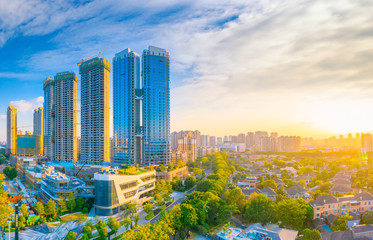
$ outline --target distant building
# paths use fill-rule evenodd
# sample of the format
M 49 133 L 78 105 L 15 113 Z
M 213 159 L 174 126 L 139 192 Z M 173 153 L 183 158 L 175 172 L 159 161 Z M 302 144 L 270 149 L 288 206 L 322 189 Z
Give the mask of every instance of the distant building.
M 205 147 L 209 147 L 210 145 L 210 136 L 208 135 L 201 135 L 201 146 Z
M 313 207 L 314 211 L 314 218 L 324 218 L 331 214 L 337 215 L 352 214 L 352 213 L 361 214 L 368 211 L 373 211 L 373 195 L 369 193 L 359 193 L 353 196 L 337 197 L 330 195 L 324 195 L 319 197 L 315 200 L 308 202 Z
M 46 203 L 49 199 L 53 199 L 54 201 L 58 201 L 62 198 L 66 200 L 69 197 L 70 193 L 73 193 L 76 199 L 78 197 L 79 191 L 81 188 L 85 186 L 85 183 L 79 179 L 75 177 L 70 177 L 60 172 L 54 170 L 52 171 L 48 171 L 44 172 L 45 177 L 40 180 L 41 185 L 40 192 L 40 196 Z
M 33 134 L 35 135 L 39 135 L 43 137 L 44 126 L 43 125 L 43 109 L 44 108 L 40 107 L 34 110 L 33 119 Z
M 81 75 L 81 152 L 80 161 L 91 164 L 96 165 L 102 164 L 110 161 L 110 128 L 109 124 L 110 106 L 110 63 L 104 58 L 97 57 L 81 63 L 79 70 Z
M 256 177 L 246 177 L 244 180 L 238 181 L 237 186 L 238 188 L 243 189 L 253 189 L 257 188 L 257 186 L 259 183 L 260 182 L 258 178 Z
M 200 147 L 198 148 L 197 149 L 197 157 L 201 157 L 205 156 L 210 153 L 220 152 L 219 151 L 219 147 Z
M 18 135 L 17 138 L 17 155 L 22 156 L 41 156 L 43 155 L 42 136 L 38 135 Z
M 234 143 L 226 142 L 217 146 L 219 147 L 221 151 L 226 151 L 241 152 L 245 152 L 245 150 L 246 148 L 244 143 Z
M 280 136 L 278 139 L 278 151 L 281 152 L 299 152 L 301 149 L 301 137 L 297 136 Z
M 185 180 L 189 175 L 188 167 L 186 166 L 183 167 L 168 171 L 168 170 L 158 172 L 157 170 L 156 175 L 156 180 L 159 181 L 163 180 L 172 181 L 176 176 L 180 178 L 180 180 Z
M 50 160 L 54 160 L 54 149 L 55 137 L 54 139 L 55 132 L 54 125 L 55 121 L 55 117 L 54 94 L 54 80 L 50 78 L 46 78 L 43 83 L 44 95 L 44 109 L 43 107 L 44 113 L 43 112 L 44 118 L 44 136 L 43 145 L 44 155 Z
M 123 204 L 133 201 L 137 202 L 138 204 L 142 204 L 152 199 L 150 193 L 155 189 L 156 174 L 155 170 L 143 170 L 139 169 L 134 172 L 127 172 L 122 169 L 112 168 L 108 167 L 103 169 L 103 171 L 94 174 L 95 184 L 95 215 L 110 216 L 116 214 L 120 211 Z
M 196 139 L 187 135 L 184 136 L 178 139 L 178 151 L 184 152 L 186 155 L 186 162 L 195 162 L 196 158 L 197 158 L 196 143 Z
M 17 109 L 13 106 L 9 106 L 7 109 L 7 147 L 6 152 L 12 154 L 12 155 L 16 154 L 16 149 L 17 129 Z

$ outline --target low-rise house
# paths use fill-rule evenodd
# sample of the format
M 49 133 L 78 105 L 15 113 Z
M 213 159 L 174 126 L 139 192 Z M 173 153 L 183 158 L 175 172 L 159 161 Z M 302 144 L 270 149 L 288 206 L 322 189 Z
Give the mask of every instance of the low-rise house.
M 321 240 L 369 240 L 373 239 L 373 225 L 369 224 L 367 225 L 360 225 L 351 227 L 351 230 L 346 231 L 326 232 L 322 232 L 321 235 Z
M 294 199 L 298 198 L 302 198 L 306 200 L 310 199 L 309 198 L 309 193 L 308 195 L 307 190 L 299 186 L 292 186 L 294 187 L 286 188 L 285 191 L 285 195 L 290 198 Z
M 185 180 L 189 175 L 188 167 L 187 166 L 183 166 L 185 167 L 182 167 L 174 169 L 170 169 L 168 168 L 163 170 L 157 169 L 156 170 L 156 180 L 159 181 L 164 180 L 168 181 L 172 181 L 174 178 L 175 177 L 179 177 L 180 180 Z
M 351 187 L 351 183 L 350 180 L 349 180 L 345 178 L 335 178 L 332 180 L 332 184 L 335 185 L 339 185 L 347 187 Z
M 321 235 L 321 240 L 354 240 L 353 235 L 351 230 L 347 231 L 343 231 L 329 232 L 322 232 Z
M 337 197 L 330 195 L 324 195 L 319 197 L 315 200 L 308 202 L 313 207 L 314 211 L 314 218 L 325 218 L 330 214 L 339 215 L 343 215 L 348 213 L 351 214 L 355 213 L 357 214 L 361 214 L 365 212 L 373 210 L 373 195 L 369 193 L 359 193 L 353 196 Z
M 306 184 L 310 184 L 309 183 L 312 179 L 313 178 L 316 176 L 316 173 L 308 173 L 306 174 L 302 174 L 304 175 L 294 177 L 293 179 L 298 182 L 301 180 L 304 180 Z
M 285 185 L 283 181 L 282 180 L 278 178 L 274 178 L 273 180 L 275 181 L 278 187 L 283 186 Z
M 237 186 L 242 189 L 253 189 L 257 188 L 257 186 L 259 183 L 259 179 L 256 177 L 246 177 L 244 180 L 238 181 Z
M 274 201 L 276 200 L 277 193 L 271 188 L 270 187 L 266 187 L 262 189 L 260 189 L 263 194 L 264 194 L 270 199 Z
M 248 197 L 252 194 L 255 193 L 259 194 L 263 193 L 260 189 L 256 188 L 252 189 L 243 189 L 242 192 L 246 197 Z
M 369 239 L 373 239 L 373 226 L 372 224 L 368 224 L 366 225 L 359 225 L 351 227 L 351 230 L 354 237 L 357 238 L 368 237 Z
M 333 185 L 331 189 L 330 188 L 330 193 L 333 194 L 339 194 L 344 193 L 342 194 L 352 193 L 354 190 L 352 188 L 342 185 L 340 185 L 336 184 L 338 185 Z

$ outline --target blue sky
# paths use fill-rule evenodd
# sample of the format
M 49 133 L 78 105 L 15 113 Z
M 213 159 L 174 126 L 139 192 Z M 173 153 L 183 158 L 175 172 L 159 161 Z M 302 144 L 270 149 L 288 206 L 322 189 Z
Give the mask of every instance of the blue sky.
M 18 126 L 32 125 L 32 110 L 43 104 L 42 80 L 61 71 L 74 71 L 79 76 L 76 64 L 84 56 L 89 56 L 109 46 L 114 46 L 100 55 L 111 61 L 114 54 L 128 47 L 140 54 L 149 45 L 166 48 L 171 53 L 171 130 L 198 129 L 207 134 L 223 135 L 262 129 L 287 134 L 320 137 L 332 134 L 359 131 L 371 131 L 373 127 L 373 78 L 373 2 L 368 0 L 354 1 L 341 0 L 335 1 L 258 1 L 232 0 L 174 1 L 170 0 L 128 1 L 107 0 L 85 1 L 0 0 L 0 140 L 5 140 L 5 118 L 7 105 L 13 104 L 19 109 Z

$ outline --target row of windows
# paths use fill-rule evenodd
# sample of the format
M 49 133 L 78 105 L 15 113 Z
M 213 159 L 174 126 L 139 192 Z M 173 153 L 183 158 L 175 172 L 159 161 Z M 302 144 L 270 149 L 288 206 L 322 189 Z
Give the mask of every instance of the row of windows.
M 120 184 L 121 191 L 122 190 L 123 190 L 134 187 L 138 185 L 138 181 L 133 181 L 131 182 L 123 184 Z

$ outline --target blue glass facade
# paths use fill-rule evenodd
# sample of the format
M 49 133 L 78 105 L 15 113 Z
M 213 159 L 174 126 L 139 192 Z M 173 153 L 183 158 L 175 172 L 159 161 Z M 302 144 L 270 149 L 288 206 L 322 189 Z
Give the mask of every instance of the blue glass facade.
M 141 145 L 137 142 L 142 140 L 140 137 L 136 137 L 137 131 L 140 125 L 140 99 L 136 99 L 136 89 L 141 89 L 140 76 L 140 56 L 129 49 L 125 49 L 125 50 L 115 55 L 113 62 L 113 117 L 114 139 L 114 152 L 113 161 L 117 164 L 137 164 L 141 158 Z
M 144 134 L 143 145 L 144 150 L 143 155 L 143 165 L 166 164 L 170 163 L 170 64 L 169 53 L 164 49 L 149 46 L 148 50 L 144 50 L 142 57 L 142 71 L 144 96 L 143 113 L 143 130 Z
M 113 60 L 113 76 L 114 112 L 113 116 L 114 134 L 114 163 L 119 164 L 134 164 L 149 165 L 168 164 L 170 161 L 170 92 L 169 53 L 163 49 L 150 46 L 148 50 L 144 50 L 142 58 L 142 78 L 140 81 L 140 56 L 136 53 L 128 49 L 116 54 Z

